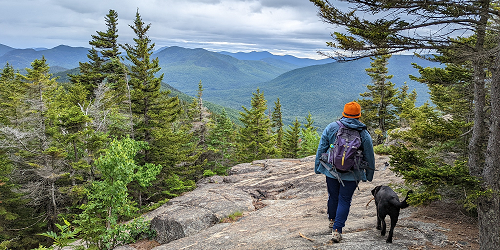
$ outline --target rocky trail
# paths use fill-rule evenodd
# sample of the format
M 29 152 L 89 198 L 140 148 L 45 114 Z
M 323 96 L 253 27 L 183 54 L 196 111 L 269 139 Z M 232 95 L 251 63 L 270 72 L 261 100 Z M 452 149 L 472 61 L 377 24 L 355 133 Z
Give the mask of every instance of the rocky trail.
M 386 236 L 380 236 L 380 231 L 375 229 L 376 223 L 375 203 L 370 201 L 372 197 L 371 191 L 375 186 L 403 182 L 388 169 L 384 170 L 384 163 L 388 161 L 388 157 L 376 155 L 376 170 L 373 182 L 361 182 L 354 195 L 350 212 L 343 235 L 343 240 L 339 243 L 331 242 L 331 232 L 328 227 L 326 208 L 327 195 L 325 177 L 314 173 L 314 156 L 298 159 L 283 159 L 261 160 L 234 166 L 228 176 L 214 176 L 200 181 L 197 189 L 173 200 L 145 216 L 152 221 L 152 227 L 159 233 L 155 241 L 142 241 L 135 244 L 116 248 L 121 250 L 146 249 L 293 249 L 472 249 L 478 249 L 477 227 L 474 220 L 461 213 L 461 209 L 455 205 L 439 202 L 427 207 L 411 207 L 401 210 L 399 221 L 394 231 L 393 244 L 385 243 Z M 243 215 L 230 223 L 224 219 L 236 214 Z

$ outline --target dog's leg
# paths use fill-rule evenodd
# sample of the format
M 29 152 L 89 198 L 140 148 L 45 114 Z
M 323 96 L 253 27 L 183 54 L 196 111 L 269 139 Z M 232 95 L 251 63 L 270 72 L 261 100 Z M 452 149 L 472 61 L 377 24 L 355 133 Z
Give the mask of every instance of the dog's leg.
M 386 232 L 386 224 L 385 220 L 386 214 L 382 214 L 384 215 L 381 215 L 379 219 L 380 219 L 381 223 L 381 235 L 384 236 L 385 236 Z
M 381 230 L 381 221 L 378 209 L 376 210 L 377 212 L 377 224 L 376 229 Z
M 398 213 L 390 215 L 391 221 L 391 223 L 388 237 L 386 241 L 386 243 L 392 243 L 393 233 L 395 227 L 398 220 L 399 215 L 399 211 Z

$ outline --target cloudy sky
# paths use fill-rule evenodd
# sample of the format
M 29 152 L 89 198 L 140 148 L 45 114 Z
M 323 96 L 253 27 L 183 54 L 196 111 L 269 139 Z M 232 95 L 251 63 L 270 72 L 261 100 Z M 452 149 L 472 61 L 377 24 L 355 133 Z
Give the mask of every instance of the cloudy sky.
M 52 48 L 61 44 L 77 47 L 89 47 L 88 42 L 97 31 L 106 31 L 104 17 L 111 8 L 118 12 L 119 43 L 133 43 L 134 34 L 128 25 L 132 23 L 138 8 L 144 22 L 152 24 L 148 35 L 158 48 L 165 46 L 179 46 L 187 48 L 204 48 L 211 51 L 247 52 L 252 51 L 268 51 L 274 54 L 285 54 L 320 59 L 316 52 L 320 50 L 327 51 L 326 42 L 330 40 L 331 26 L 322 22 L 317 15 L 317 8 L 307 0 L 134 0 L 0 0 L 0 43 L 15 48 L 26 48 L 39 47 Z

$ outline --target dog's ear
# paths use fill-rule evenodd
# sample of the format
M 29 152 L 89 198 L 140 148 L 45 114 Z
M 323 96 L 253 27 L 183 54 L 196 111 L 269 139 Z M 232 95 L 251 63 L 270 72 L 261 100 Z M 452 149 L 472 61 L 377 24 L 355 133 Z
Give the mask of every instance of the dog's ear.
M 377 192 L 378 192 L 381 187 L 382 186 L 376 186 L 374 189 L 373 188 L 371 192 L 373 196 L 375 196 Z

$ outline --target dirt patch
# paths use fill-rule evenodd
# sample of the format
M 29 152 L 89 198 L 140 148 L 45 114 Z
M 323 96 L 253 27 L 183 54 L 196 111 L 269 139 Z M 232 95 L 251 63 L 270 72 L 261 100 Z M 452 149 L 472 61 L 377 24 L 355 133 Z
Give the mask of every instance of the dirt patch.
M 409 217 L 404 219 L 436 224 L 439 226 L 448 230 L 442 232 L 448 236 L 448 245 L 443 247 L 434 246 L 431 244 L 426 245 L 427 249 L 443 249 L 447 250 L 464 249 L 479 249 L 479 232 L 477 223 L 477 219 L 467 214 L 467 211 L 458 205 L 453 203 L 438 201 L 424 207 L 421 207 Z

